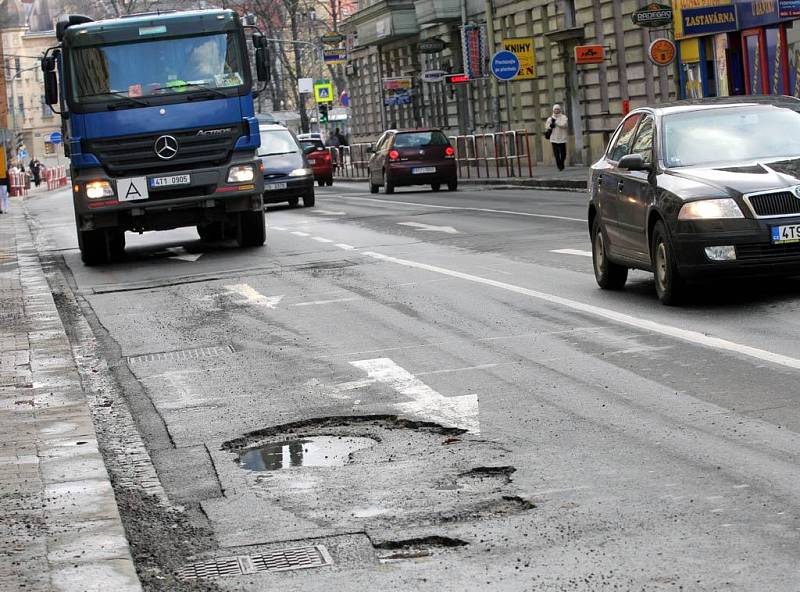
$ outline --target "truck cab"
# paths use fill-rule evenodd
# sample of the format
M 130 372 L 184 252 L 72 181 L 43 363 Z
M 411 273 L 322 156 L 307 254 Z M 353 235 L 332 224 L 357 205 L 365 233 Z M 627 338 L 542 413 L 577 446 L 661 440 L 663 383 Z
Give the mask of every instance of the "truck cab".
M 228 10 L 206 10 L 129 17 L 95 22 L 85 17 L 67 17 L 56 26 L 59 45 L 43 57 L 46 102 L 60 107 L 66 154 L 70 159 L 73 201 L 80 248 L 85 264 L 103 263 L 124 250 L 124 233 L 196 226 L 202 239 L 235 238 L 241 246 L 262 245 L 265 239 L 262 165 L 256 154 L 260 144 L 259 125 L 254 113 L 253 86 L 244 28 L 235 12 Z M 268 78 L 263 35 L 253 35 L 259 80 Z

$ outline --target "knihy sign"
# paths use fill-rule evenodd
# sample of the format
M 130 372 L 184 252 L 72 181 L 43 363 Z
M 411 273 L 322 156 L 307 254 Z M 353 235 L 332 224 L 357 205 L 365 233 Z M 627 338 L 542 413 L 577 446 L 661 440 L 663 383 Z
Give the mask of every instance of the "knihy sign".
M 519 62 L 519 71 L 514 80 L 532 80 L 536 78 L 536 61 L 534 41 L 533 38 L 509 38 L 502 41 L 503 49 L 512 52 L 517 58 Z

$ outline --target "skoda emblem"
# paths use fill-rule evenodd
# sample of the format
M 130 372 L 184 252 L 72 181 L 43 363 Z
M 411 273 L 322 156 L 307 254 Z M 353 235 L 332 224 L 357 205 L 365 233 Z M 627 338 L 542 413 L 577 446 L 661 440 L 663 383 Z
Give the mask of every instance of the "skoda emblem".
M 164 160 L 172 159 L 178 153 L 178 142 L 173 136 L 163 135 L 156 140 L 154 146 L 154 151 L 158 157 Z
M 796 186 L 794 189 L 794 193 L 799 199 L 800 197 L 800 186 Z

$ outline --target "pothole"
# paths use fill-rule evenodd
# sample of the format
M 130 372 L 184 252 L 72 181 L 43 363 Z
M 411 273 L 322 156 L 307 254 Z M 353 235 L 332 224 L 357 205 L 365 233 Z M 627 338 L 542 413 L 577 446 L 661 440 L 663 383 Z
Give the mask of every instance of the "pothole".
M 241 454 L 239 458 L 239 465 L 243 468 L 253 471 L 274 471 L 299 467 L 330 467 L 343 466 L 349 462 L 352 453 L 371 447 L 377 442 L 373 439 L 366 437 L 336 436 L 310 436 L 274 442 L 270 442 L 248 450 Z
M 429 557 L 437 553 L 449 549 L 466 546 L 467 542 L 460 539 L 435 535 L 431 536 L 410 539 L 385 541 L 374 544 L 374 549 L 386 551 L 378 554 L 379 562 L 384 563 Z

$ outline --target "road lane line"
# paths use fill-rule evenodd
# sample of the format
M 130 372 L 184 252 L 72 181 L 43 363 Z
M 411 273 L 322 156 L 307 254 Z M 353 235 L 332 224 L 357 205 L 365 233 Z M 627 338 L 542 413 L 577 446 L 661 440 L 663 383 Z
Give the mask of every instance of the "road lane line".
M 341 216 L 346 215 L 346 212 L 340 211 L 335 211 L 320 209 L 315 208 L 312 212 L 314 214 L 322 215 L 337 216 Z
M 570 221 L 579 222 L 583 224 L 588 224 L 587 219 L 544 214 L 531 213 L 507 210 L 501 210 L 485 208 L 478 208 L 462 206 L 448 206 L 391 200 L 363 197 L 338 195 L 339 198 L 346 199 L 405 205 L 435 209 L 471 211 L 502 214 L 517 215 L 521 216 Z
M 243 297 L 248 304 L 275 309 L 277 305 L 282 299 L 283 295 L 268 297 L 261 294 L 249 285 L 247 284 L 236 284 L 234 285 L 225 285 L 224 288 L 229 292 L 237 294 Z
M 299 231 L 292 231 L 291 234 L 302 237 L 309 237 L 310 235 L 311 234 Z
M 412 227 L 421 230 L 426 231 L 441 232 L 449 234 L 459 234 L 460 232 L 451 226 L 439 226 L 416 222 L 399 222 L 396 224 L 403 226 Z
M 433 371 L 423 372 L 419 372 L 415 375 L 421 376 L 441 374 L 458 372 L 474 370 L 480 370 L 487 369 L 499 366 L 499 363 L 492 363 L 486 364 L 473 366 L 439 370 Z
M 319 237 L 315 236 L 310 238 L 313 240 L 322 243 L 331 243 L 335 242 L 333 240 L 321 237 Z
M 592 252 L 583 250 L 573 249 L 559 249 L 557 250 L 551 250 L 552 253 L 572 255 L 587 257 L 592 257 Z
M 268 226 L 268 229 L 272 230 L 285 231 L 287 230 L 287 228 L 278 226 Z
M 397 258 L 374 252 L 362 252 L 366 256 L 412 268 L 420 269 L 443 275 L 493 287 L 531 297 L 577 311 L 654 333 L 663 335 L 694 344 L 718 350 L 730 352 L 793 369 L 800 369 L 800 359 L 795 358 L 715 337 L 709 336 L 703 333 L 671 326 L 562 297 L 487 278 L 419 262 Z
M 332 303 L 346 302 L 358 300 L 358 298 L 342 298 L 340 299 L 321 300 L 305 302 L 293 304 L 290 306 L 298 307 L 329 304 Z
M 353 250 L 357 247 L 347 244 L 341 243 L 336 243 L 335 246 L 345 250 Z

